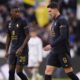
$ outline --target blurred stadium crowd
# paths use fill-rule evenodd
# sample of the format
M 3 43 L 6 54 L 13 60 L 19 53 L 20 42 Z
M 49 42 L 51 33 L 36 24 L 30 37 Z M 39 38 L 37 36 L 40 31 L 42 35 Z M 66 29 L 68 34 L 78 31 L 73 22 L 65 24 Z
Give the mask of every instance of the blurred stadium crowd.
M 5 59 L 4 58 L 5 53 L 6 37 L 6 33 L 7 29 L 6 29 L 7 27 L 6 26 L 7 22 L 12 18 L 10 18 L 10 14 L 9 12 L 11 7 L 17 5 L 20 7 L 21 11 L 21 12 L 20 16 L 25 19 L 28 23 L 29 28 L 30 26 L 34 27 L 38 30 L 38 34 L 42 40 L 43 44 L 43 47 L 48 44 L 48 40 L 50 32 L 51 23 L 51 19 L 49 15 L 48 16 L 48 11 L 46 7 L 46 6 L 48 2 L 48 0 L 0 0 L 0 78 L 3 78 L 3 75 L 5 80 L 7 76 L 7 69 L 8 71 L 7 67 L 8 67 Z M 70 46 L 71 50 L 70 48 L 72 59 L 72 60 L 75 72 L 78 73 L 79 73 L 80 69 L 79 67 L 80 67 L 79 63 L 80 49 L 80 21 L 76 16 L 77 12 L 78 12 L 77 9 L 77 0 L 54 0 L 56 1 L 60 4 L 61 10 L 61 12 L 65 17 L 68 21 L 69 23 L 70 39 L 69 37 Z M 43 74 L 44 74 L 44 69 L 45 65 L 43 65 L 45 62 L 47 55 L 48 52 L 43 51 L 43 56 L 44 58 L 42 63 L 41 64 L 40 69 L 40 73 Z M 61 70 L 57 70 L 55 75 L 53 76 L 58 77 L 64 77 L 64 73 L 61 68 Z M 59 72 L 61 72 L 62 70 L 63 74 L 59 74 Z

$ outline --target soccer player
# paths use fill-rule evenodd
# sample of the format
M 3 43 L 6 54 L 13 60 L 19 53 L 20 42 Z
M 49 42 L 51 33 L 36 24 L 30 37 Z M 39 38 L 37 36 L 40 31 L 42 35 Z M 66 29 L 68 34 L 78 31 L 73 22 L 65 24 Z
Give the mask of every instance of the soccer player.
M 52 34 L 52 40 L 49 45 L 48 45 L 43 49 L 47 49 L 45 50 L 50 49 L 51 49 L 51 53 L 49 54 L 46 67 L 45 72 L 45 80 L 51 80 L 51 76 L 55 69 L 55 68 L 59 67 L 63 67 L 65 72 L 69 77 L 70 78 L 72 79 L 70 80 L 79 80 L 77 76 L 73 73 L 73 68 L 72 68 L 70 59 L 71 59 L 70 55 L 69 46 L 69 41 L 68 43 L 69 37 L 69 31 L 68 26 L 69 28 L 67 20 L 65 19 L 63 15 L 60 14 L 59 9 L 59 8 L 56 2 L 52 2 L 50 3 L 49 3 L 48 7 L 48 11 L 51 16 L 52 16 L 53 22 L 51 30 Z
M 15 80 L 15 75 L 14 77 L 15 71 L 15 69 L 17 74 L 21 79 L 22 80 L 28 80 L 25 74 L 22 72 L 24 64 L 25 65 L 27 65 L 28 61 L 28 49 L 27 45 L 29 34 L 28 36 L 29 31 L 27 27 L 27 25 L 26 21 L 21 18 L 20 15 L 20 8 L 16 7 L 13 7 L 10 11 L 11 17 L 11 21 L 8 22 L 8 29 L 7 36 L 6 49 L 6 53 L 5 57 L 8 57 L 9 59 L 9 80 Z
M 41 76 L 38 72 L 38 69 L 40 65 L 40 63 L 41 63 L 43 58 L 42 55 L 43 47 L 42 40 L 38 37 L 38 33 L 36 28 L 32 27 L 34 28 L 30 28 L 30 38 L 28 42 L 29 51 L 28 55 L 29 53 L 28 67 L 32 74 L 32 79 L 30 80 L 38 80 L 39 77 L 41 80 Z

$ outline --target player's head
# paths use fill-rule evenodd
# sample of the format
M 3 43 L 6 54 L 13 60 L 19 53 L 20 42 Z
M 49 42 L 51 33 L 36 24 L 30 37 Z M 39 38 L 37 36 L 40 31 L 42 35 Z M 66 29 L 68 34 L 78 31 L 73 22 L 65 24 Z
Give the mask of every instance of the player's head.
M 20 16 L 20 8 L 15 6 L 13 7 L 12 7 L 10 11 L 11 17 L 15 17 L 13 18 Z
M 56 17 L 57 13 L 59 13 L 59 6 L 56 2 L 53 2 L 49 3 L 48 7 L 47 5 L 49 15 L 53 16 L 51 17 Z
M 37 35 L 37 29 L 33 27 L 34 28 L 30 28 L 30 36 L 32 37 L 36 37 Z

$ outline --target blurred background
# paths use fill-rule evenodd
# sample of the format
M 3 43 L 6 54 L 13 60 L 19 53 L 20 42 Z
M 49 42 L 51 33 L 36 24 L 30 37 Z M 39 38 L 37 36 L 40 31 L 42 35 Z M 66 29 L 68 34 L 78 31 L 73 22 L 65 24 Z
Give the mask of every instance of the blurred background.
M 48 5 L 48 0 L 0 0 L 0 80 L 7 80 L 8 76 L 8 64 L 4 57 L 5 53 L 6 37 L 6 33 L 7 31 L 6 26 L 7 22 L 11 19 L 10 16 L 9 12 L 9 8 L 14 5 L 18 5 L 21 9 L 21 17 L 26 19 L 27 22 L 28 20 L 28 25 L 33 25 L 33 27 L 36 27 L 38 31 L 38 34 L 42 40 L 43 44 L 43 47 L 47 45 L 48 43 L 48 39 L 50 32 L 51 23 L 51 19 L 49 15 L 48 16 L 48 11 L 46 7 L 47 3 Z M 69 37 L 70 47 L 70 51 L 72 59 L 72 63 L 74 70 L 74 71 L 80 78 L 80 0 L 54 0 L 56 1 L 60 4 L 61 10 L 60 10 L 61 12 L 65 17 L 68 21 L 69 23 L 69 31 L 70 35 Z M 44 72 L 46 60 L 49 53 L 48 51 L 43 51 L 43 60 L 40 66 L 39 71 L 42 76 L 44 75 Z M 62 68 L 59 69 L 58 68 L 53 76 L 56 78 L 57 76 L 57 78 L 61 78 L 66 77 Z M 28 75 L 29 77 L 29 74 L 26 67 L 28 66 L 25 66 L 24 73 L 25 71 Z

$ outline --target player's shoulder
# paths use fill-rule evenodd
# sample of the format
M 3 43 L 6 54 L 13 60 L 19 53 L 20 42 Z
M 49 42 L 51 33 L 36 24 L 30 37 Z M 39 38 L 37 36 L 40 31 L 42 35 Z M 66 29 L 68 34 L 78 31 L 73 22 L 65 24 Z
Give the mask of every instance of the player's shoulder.
M 6 22 L 8 24 L 9 24 L 13 21 L 11 19 Z
M 64 15 L 60 15 L 59 19 L 58 20 L 59 24 L 63 23 L 61 24 L 67 24 L 68 23 L 67 20 Z
M 7 29 L 8 28 L 12 27 L 11 26 L 11 22 L 13 21 L 9 20 L 6 22 Z
M 27 22 L 25 18 L 20 17 L 20 21 L 25 22 Z
M 59 20 L 62 21 L 67 21 L 67 20 L 64 15 L 60 15 Z
M 20 22 L 19 20 L 20 24 L 24 27 L 27 26 L 27 20 L 25 18 L 21 18 L 20 16 Z

